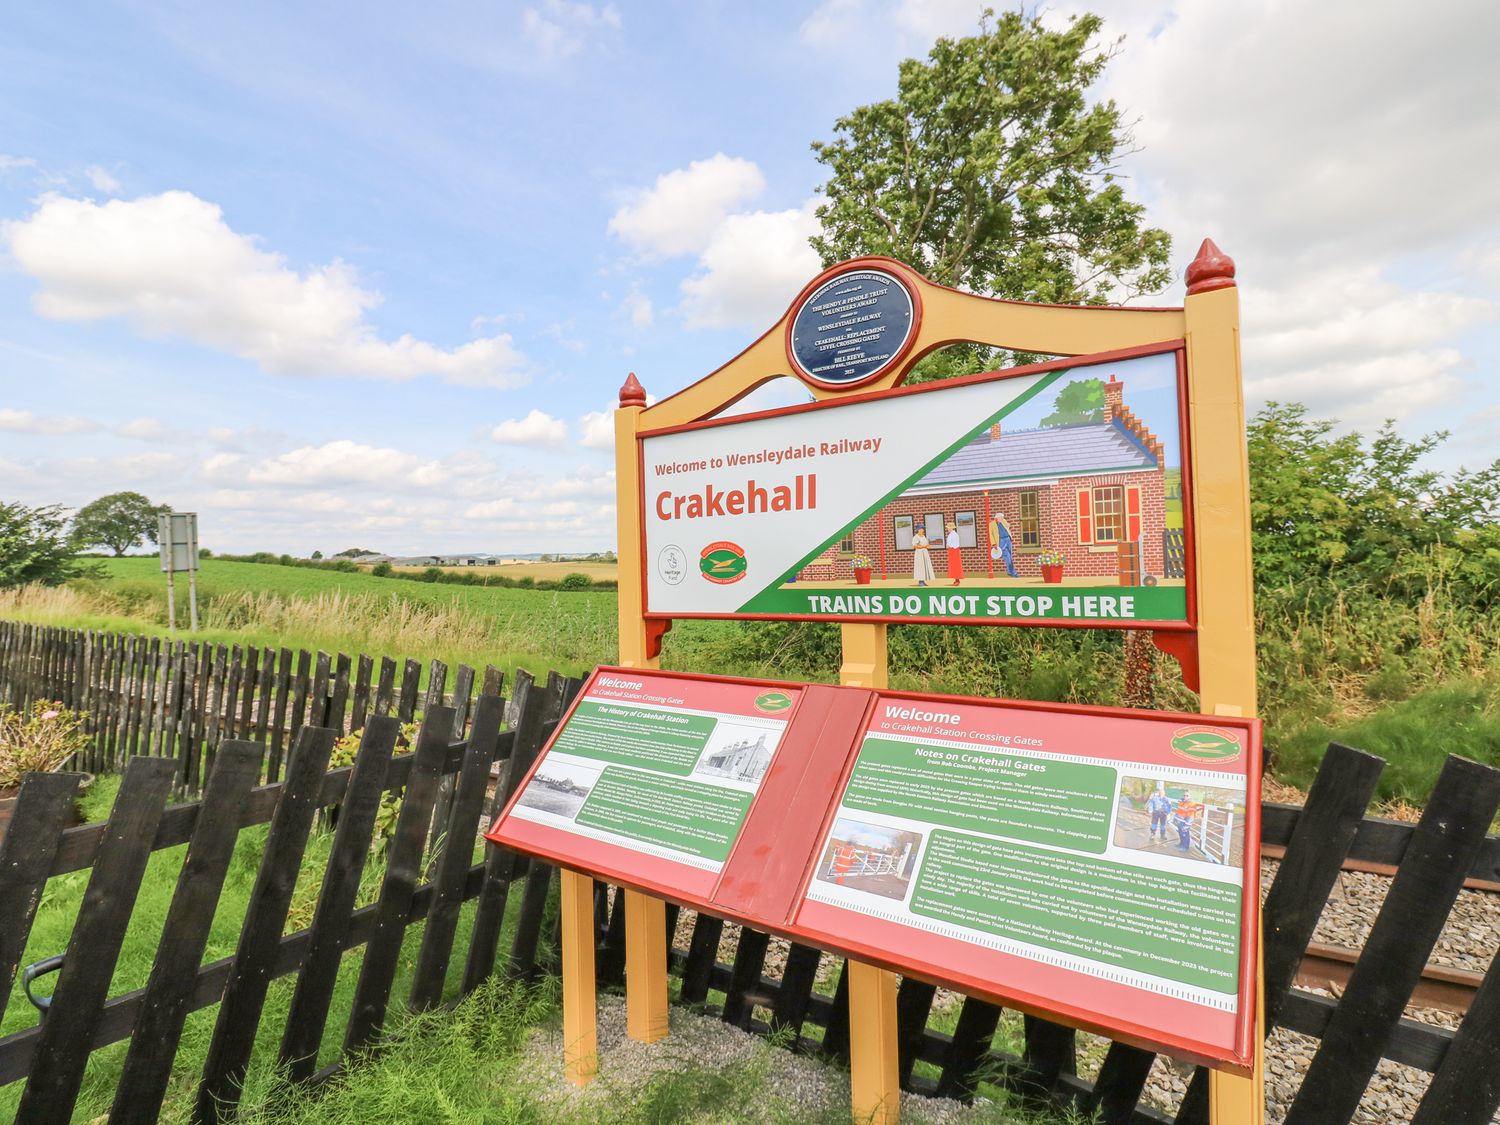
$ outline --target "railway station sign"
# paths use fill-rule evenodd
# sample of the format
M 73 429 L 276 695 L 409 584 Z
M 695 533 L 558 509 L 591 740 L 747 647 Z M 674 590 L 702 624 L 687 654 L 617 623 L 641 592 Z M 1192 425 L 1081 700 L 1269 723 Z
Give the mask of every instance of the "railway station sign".
M 860 689 L 601 668 L 595 672 L 488 839 L 605 879 L 897 971 L 1209 1064 L 1248 1065 L 1253 1049 L 1260 744 L 1256 720 L 915 695 Z
M 756 414 L 642 431 L 639 436 L 645 615 L 658 618 L 709 617 L 1030 624 L 1176 629 L 1192 628 L 1194 579 L 1183 417 L 1186 371 L 1181 345 L 1168 344 L 865 394 Z M 790 323 L 791 355 L 807 340 L 837 341 L 861 317 L 874 317 L 865 354 L 871 364 L 898 346 L 887 307 L 901 283 L 865 279 L 870 270 L 838 276 L 817 288 Z M 822 331 L 836 299 L 850 302 Z M 870 372 L 851 358 L 850 376 Z

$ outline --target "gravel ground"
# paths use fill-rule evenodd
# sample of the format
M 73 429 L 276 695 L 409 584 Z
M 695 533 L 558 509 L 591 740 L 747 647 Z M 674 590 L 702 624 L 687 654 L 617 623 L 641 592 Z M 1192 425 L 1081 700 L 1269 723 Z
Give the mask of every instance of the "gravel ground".
M 1500 949 L 1500 894 L 1466 890 L 1461 892 L 1430 959 L 1437 964 L 1484 973 Z M 1357 872 L 1343 872 L 1314 932 L 1314 941 L 1356 949 L 1362 948 L 1392 881 L 1384 876 Z M 1431 1078 L 1426 1072 L 1382 1060 L 1353 1121 L 1359 1125 L 1386 1125 L 1410 1119 Z M 1278 1028 L 1267 1042 L 1267 1122 L 1279 1125 L 1296 1094 L 1319 1040 Z M 1180 1100 L 1193 1069 L 1159 1056 L 1148 1081 L 1145 1100 L 1168 1111 Z M 1108 1043 L 1091 1036 L 1079 1035 L 1080 1071 L 1087 1075 L 1096 1070 Z M 1434 1009 L 1407 1008 L 1408 1018 L 1450 1028 L 1458 1027 L 1460 1016 Z M 785 963 L 787 943 L 773 939 L 769 946 L 764 973 L 778 977 Z M 717 959 L 732 962 L 739 927 L 726 923 Z M 680 916 L 675 939 L 679 948 L 687 949 L 696 915 L 684 909 Z M 819 980 L 831 983 L 839 965 L 836 958 L 825 957 L 820 965 Z M 1277 869 L 1274 861 L 1262 865 L 1262 894 L 1268 889 Z M 962 998 L 939 992 L 938 1006 L 957 1002 Z
M 815 1120 L 848 1108 L 850 1092 L 847 1072 L 769 1045 L 764 1040 L 719 1021 L 675 1006 L 670 1013 L 670 1035 L 654 1044 L 643 1044 L 627 1038 L 624 1000 L 615 996 L 601 996 L 598 1010 L 599 1077 L 583 1089 L 565 1082 L 562 1073 L 562 1038 L 560 1029 L 536 1032 L 527 1049 L 519 1077 L 540 1101 L 581 1117 L 594 1114 L 601 1124 L 616 1119 L 613 1109 L 639 1097 L 643 1086 L 655 1076 L 697 1068 L 713 1071 L 756 1075 L 757 1101 L 741 1099 L 718 1115 L 710 1111 L 698 1120 L 736 1125 L 754 1125 Z M 905 1094 L 902 1100 L 902 1120 L 917 1125 L 964 1125 L 984 1112 L 952 1100 Z

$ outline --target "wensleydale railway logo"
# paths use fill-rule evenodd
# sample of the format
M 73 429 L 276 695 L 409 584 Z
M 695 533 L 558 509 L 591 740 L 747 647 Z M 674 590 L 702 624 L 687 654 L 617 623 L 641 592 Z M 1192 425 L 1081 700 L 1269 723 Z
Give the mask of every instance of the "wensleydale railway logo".
M 703 548 L 700 554 L 699 565 L 703 577 L 713 583 L 723 585 L 731 584 L 740 580 L 746 575 L 747 563 L 744 549 L 737 544 L 727 541 L 717 541 Z
M 1177 756 L 1192 760 L 1219 763 L 1232 761 L 1238 758 L 1243 750 L 1238 735 L 1217 728 L 1194 726 L 1177 729 L 1169 743 Z
M 779 691 L 771 691 L 759 695 L 754 701 L 754 705 L 758 710 L 768 713 L 776 713 L 787 710 L 792 705 L 792 699 L 787 693 Z

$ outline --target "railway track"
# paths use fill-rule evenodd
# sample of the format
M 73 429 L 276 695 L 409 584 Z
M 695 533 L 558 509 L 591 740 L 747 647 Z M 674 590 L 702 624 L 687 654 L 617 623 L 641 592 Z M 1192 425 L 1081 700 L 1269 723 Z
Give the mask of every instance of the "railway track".
M 1460 1014 L 1466 1013 L 1484 977 L 1482 973 L 1429 963 L 1412 994 L 1410 1005 Z M 1299 986 L 1322 989 L 1338 994 L 1347 985 L 1361 950 L 1325 943 L 1310 943 L 1299 966 L 1296 981 Z M 1346 859 L 1342 870 L 1392 877 L 1396 874 L 1396 866 L 1366 860 Z M 1470 878 L 1463 883 L 1466 890 L 1500 893 L 1500 882 Z M 1262 858 L 1279 862 L 1286 849 L 1275 845 L 1263 845 Z

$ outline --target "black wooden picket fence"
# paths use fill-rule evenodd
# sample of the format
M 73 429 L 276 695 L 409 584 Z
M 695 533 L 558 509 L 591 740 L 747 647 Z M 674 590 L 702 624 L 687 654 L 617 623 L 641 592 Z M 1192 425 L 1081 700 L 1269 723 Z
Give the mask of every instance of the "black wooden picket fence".
M 56 701 L 83 712 L 91 747 L 76 764 L 79 769 L 97 773 L 121 766 L 130 756 L 145 754 L 178 759 L 177 791 L 198 793 L 220 744 L 238 738 L 260 741 L 268 747 L 262 773 L 269 782 L 281 777 L 286 753 L 305 725 L 360 730 L 369 714 L 393 714 L 406 723 L 429 707 L 447 702 L 464 718 L 476 691 L 498 694 L 502 673 L 491 665 L 480 674 L 461 664 L 455 669 L 451 691 L 444 662 L 246 646 L 0 621 L 0 702 L 23 707 L 36 700 Z
M 433 701 L 411 754 L 392 755 L 399 729 L 390 692 L 372 701 L 354 766 L 326 770 L 336 730 L 306 724 L 297 732 L 283 781 L 257 786 L 271 747 L 237 738 L 219 739 L 199 802 L 165 807 L 182 774 L 181 758 L 131 757 L 109 823 L 63 829 L 77 775 L 33 775 L 26 783 L 0 851 L 0 994 L 8 998 L 47 877 L 92 867 L 88 891 L 56 980 L 51 1013 L 37 1026 L 0 1039 L 0 1085 L 25 1079 L 21 1121 L 68 1121 L 91 1050 L 131 1038 L 111 1122 L 153 1121 L 171 1073 L 183 1019 L 191 1011 L 219 1004 L 215 1034 L 202 1079 L 198 1117 L 212 1123 L 231 1114 L 271 978 L 298 975 L 279 1055 L 293 1081 L 322 1081 L 342 1064 L 314 1055 L 329 1017 L 337 964 L 344 949 L 366 946 L 344 1040 L 345 1052 L 376 1042 L 393 998 L 397 956 L 407 926 L 424 926 L 409 1006 L 439 1005 L 462 903 L 478 899 L 460 995 L 497 970 L 524 980 L 555 967 L 556 936 L 545 907 L 555 892 L 555 870 L 496 848 L 474 865 L 467 846 L 481 823 L 490 771 L 498 767 L 490 815 L 511 793 L 579 684 L 553 674 L 543 685 L 520 673 L 509 701 L 484 693 L 467 714 Z M 1482 1125 L 1500 1108 L 1500 974 L 1490 967 L 1457 1031 L 1405 1019 L 1405 1009 L 1465 879 L 1500 882 L 1500 838 L 1485 836 L 1500 803 L 1500 771 L 1451 756 L 1416 826 L 1363 817 L 1384 762 L 1359 751 L 1332 745 L 1304 807 L 1265 805 L 1262 840 L 1285 848 L 1263 910 L 1267 1026 L 1288 1028 L 1322 1040 L 1287 1120 L 1292 1125 L 1336 1125 L 1351 1119 L 1379 1059 L 1395 1060 L 1432 1074 L 1416 1125 Z M 1041 1102 L 1072 1103 L 1110 1123 L 1207 1122 L 1207 1072 L 1197 1072 L 1175 1117 L 1138 1104 L 1155 1055 L 1117 1042 L 1091 1079 L 1080 1075 L 1075 1031 L 1025 1016 L 1023 1053 L 1014 1057 L 991 1047 L 1002 1011 L 978 999 L 964 999 L 952 1035 L 928 1027 L 936 989 L 909 977 L 897 993 L 903 1085 L 922 1092 L 967 1098 L 982 1074 Z M 743 929 L 730 964 L 715 959 L 726 922 L 700 914 L 687 947 L 668 950 L 684 1003 L 707 1005 L 729 1023 L 758 1033 L 781 1029 L 793 1048 L 847 1059 L 849 1028 L 843 965 L 832 997 L 814 990 L 823 952 L 792 945 L 779 975 L 766 973 L 769 936 Z M 1345 859 L 1400 865 L 1343 995 L 1329 998 L 1293 986 L 1298 966 Z M 109 983 L 150 852 L 187 842 L 188 852 L 148 984 L 136 992 L 109 998 Z M 270 831 L 236 954 L 187 974 L 179 967 L 200 962 L 222 880 L 240 829 L 268 822 Z M 337 805 L 341 814 L 310 927 L 282 937 L 297 870 L 317 810 Z M 405 789 L 378 902 L 353 908 L 382 793 Z M 598 975 L 604 987 L 622 983 L 625 963 L 623 895 L 599 883 L 596 889 Z M 497 956 L 509 899 L 516 929 L 508 957 Z M 334 711 L 332 680 L 310 706 Z M 669 943 L 679 911 L 669 905 Z

